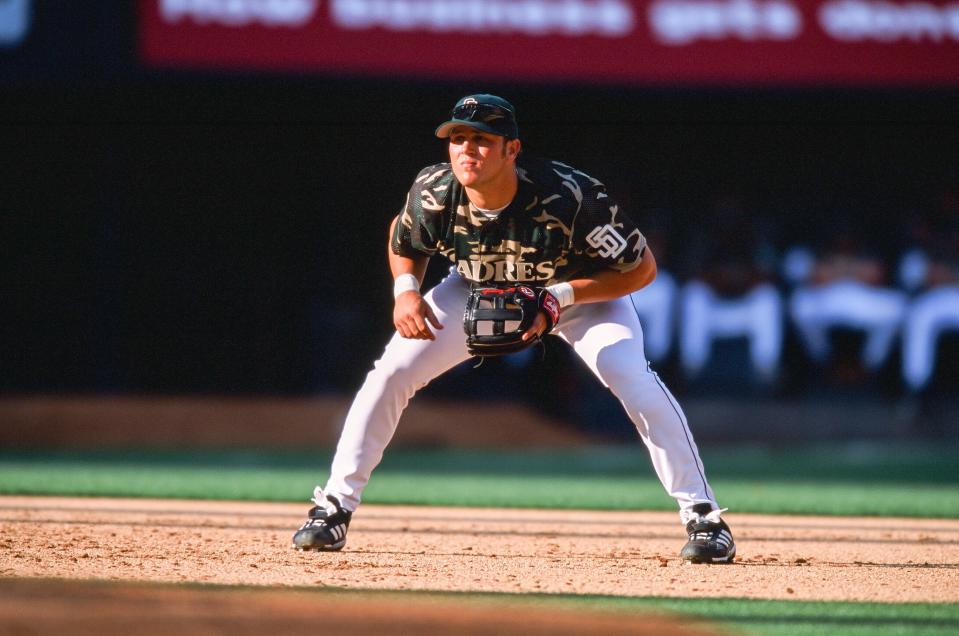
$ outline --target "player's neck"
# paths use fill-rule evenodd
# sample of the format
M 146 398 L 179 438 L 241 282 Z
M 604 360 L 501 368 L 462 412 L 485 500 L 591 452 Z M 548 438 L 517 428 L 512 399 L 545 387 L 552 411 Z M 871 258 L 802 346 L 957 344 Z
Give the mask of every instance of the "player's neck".
M 493 210 L 507 206 L 515 196 L 518 189 L 518 178 L 514 169 L 503 171 L 502 177 L 492 182 L 483 184 L 479 187 L 464 186 L 466 193 L 471 203 L 480 209 Z

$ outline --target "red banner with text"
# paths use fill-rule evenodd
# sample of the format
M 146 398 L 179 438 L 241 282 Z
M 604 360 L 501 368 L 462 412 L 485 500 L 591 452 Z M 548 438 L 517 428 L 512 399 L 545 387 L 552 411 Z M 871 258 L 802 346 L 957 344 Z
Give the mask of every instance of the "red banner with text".
M 743 85 L 748 84 L 806 85 L 933 86 L 959 85 L 959 2 L 854 0 L 140 0 L 140 54 L 148 64 L 159 67 L 301 71 L 340 74 L 576 82 Z

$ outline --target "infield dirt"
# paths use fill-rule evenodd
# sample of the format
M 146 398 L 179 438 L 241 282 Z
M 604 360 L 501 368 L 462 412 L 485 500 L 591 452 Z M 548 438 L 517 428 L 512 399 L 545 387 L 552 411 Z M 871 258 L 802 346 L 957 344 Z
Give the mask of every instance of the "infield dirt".
M 894 602 L 959 602 L 959 520 L 892 518 L 794 517 L 728 514 L 740 550 L 735 564 L 722 566 L 689 565 L 677 558 L 685 536 L 674 513 L 400 507 L 365 505 L 355 514 L 346 549 L 338 553 L 305 553 L 291 550 L 290 539 L 310 505 L 205 501 L 33 497 L 0 497 L 0 576 L 7 578 L 48 578 L 142 582 L 187 582 L 231 585 L 329 587 L 349 589 L 578 594 L 632 596 L 717 597 Z

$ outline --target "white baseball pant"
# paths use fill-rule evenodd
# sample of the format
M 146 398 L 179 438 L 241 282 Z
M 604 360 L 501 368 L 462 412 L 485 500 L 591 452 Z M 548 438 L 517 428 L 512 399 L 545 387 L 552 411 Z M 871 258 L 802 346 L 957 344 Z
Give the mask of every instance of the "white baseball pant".
M 718 509 L 695 443 L 682 409 L 655 372 L 650 369 L 644 354 L 642 327 L 627 297 L 610 301 L 566 307 L 554 333 L 569 344 L 593 372 L 621 402 L 649 451 L 654 468 L 665 489 L 679 503 L 681 520 L 685 523 L 693 504 L 708 502 Z M 436 340 L 412 340 L 395 333 L 358 392 L 348 413 L 332 464 L 330 477 L 324 491 L 337 497 L 345 508 L 355 510 L 361 501 L 362 493 L 393 435 L 403 411 L 414 394 L 439 375 L 469 358 L 461 323 L 469 288 L 468 282 L 458 274 L 452 273 L 424 296 L 445 329 L 435 330 Z
M 663 360 L 668 354 L 672 341 L 676 310 L 677 283 L 672 275 L 660 268 L 654 281 L 646 287 L 629 295 L 629 299 L 640 319 L 643 328 L 646 354 L 648 359 L 655 362 Z

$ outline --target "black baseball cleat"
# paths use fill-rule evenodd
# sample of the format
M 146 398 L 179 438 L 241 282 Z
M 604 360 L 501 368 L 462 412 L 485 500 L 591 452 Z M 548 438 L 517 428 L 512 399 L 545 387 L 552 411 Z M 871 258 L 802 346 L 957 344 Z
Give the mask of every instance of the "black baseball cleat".
M 720 515 L 725 509 L 712 510 L 711 504 L 706 503 L 693 505 L 691 515 L 686 526 L 689 539 L 680 554 L 681 558 L 692 563 L 730 563 L 735 559 L 736 547 L 729 526 L 722 520 Z
M 353 512 L 344 509 L 337 498 L 331 495 L 326 495 L 320 487 L 315 487 L 313 501 L 316 505 L 308 513 L 308 520 L 294 535 L 292 541 L 293 548 L 304 551 L 339 551 L 345 546 L 347 531 Z

